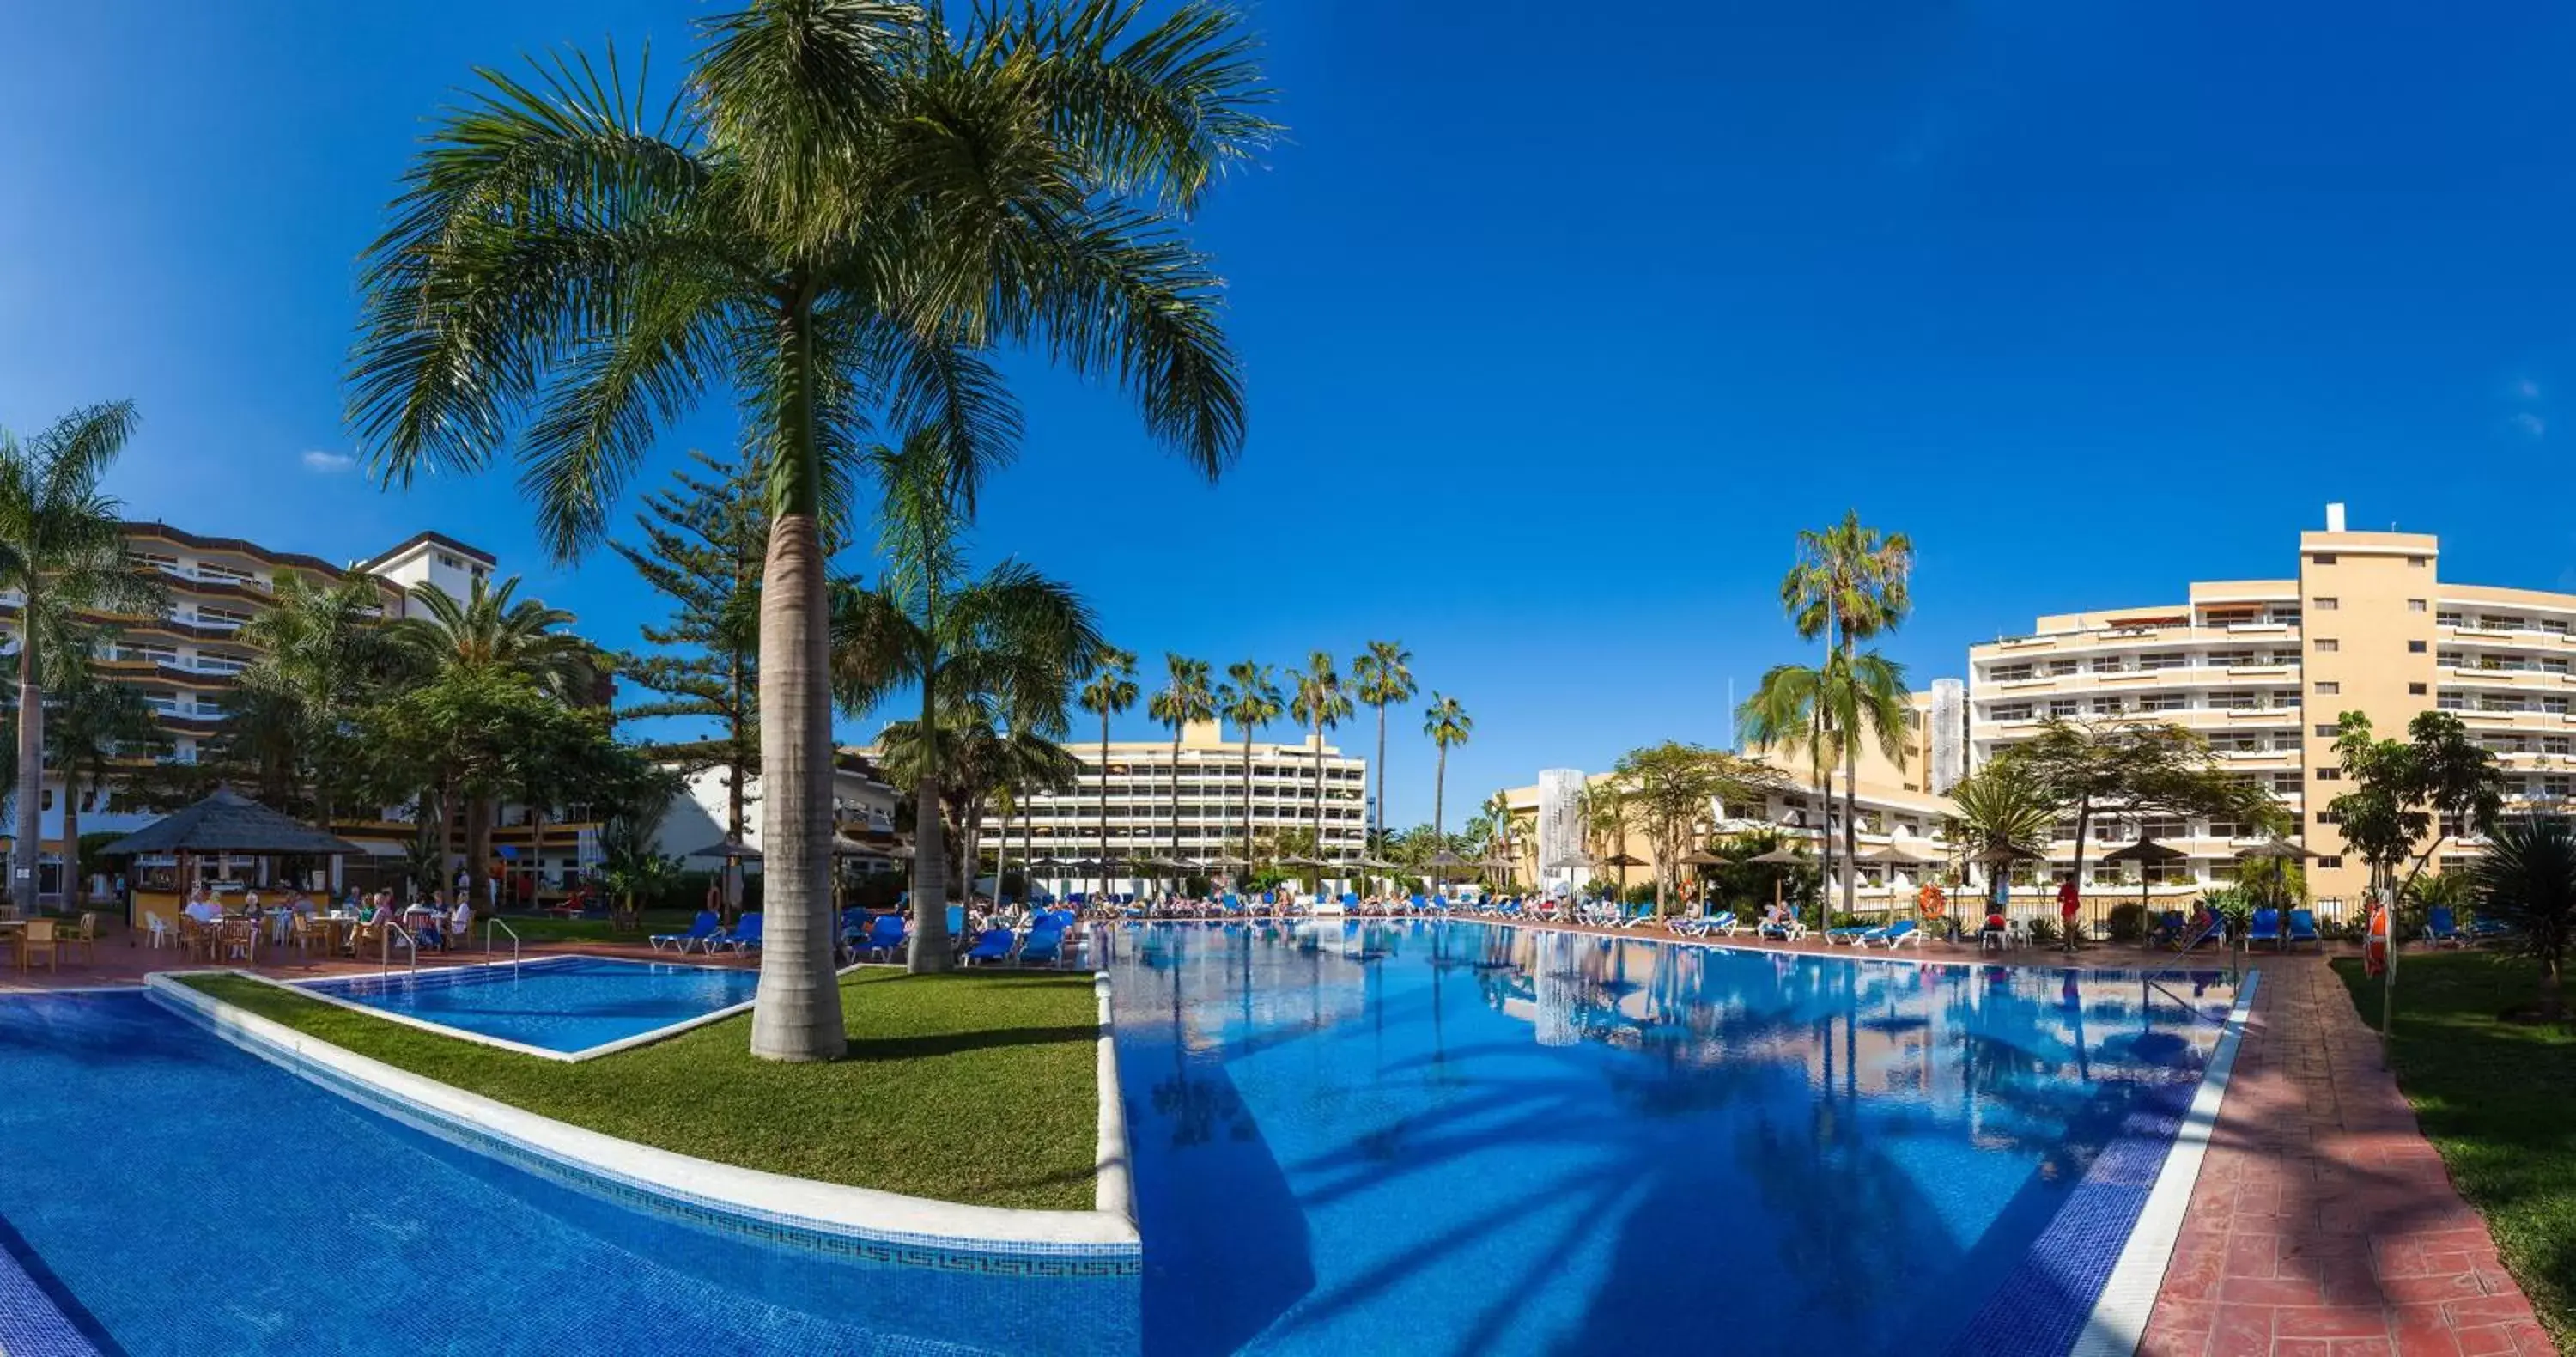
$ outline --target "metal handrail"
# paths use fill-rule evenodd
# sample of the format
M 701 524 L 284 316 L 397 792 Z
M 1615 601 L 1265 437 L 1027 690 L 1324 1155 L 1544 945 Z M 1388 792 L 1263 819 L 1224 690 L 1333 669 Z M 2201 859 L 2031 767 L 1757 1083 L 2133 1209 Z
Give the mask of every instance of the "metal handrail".
M 493 936 L 492 931 L 496 926 L 513 938 L 512 962 L 515 968 L 519 964 L 521 942 L 520 937 L 514 929 L 496 915 L 486 916 L 486 953 L 493 951 Z
M 398 935 L 404 938 L 409 949 L 409 970 L 416 976 L 419 953 L 419 946 L 416 938 L 398 922 L 388 918 L 383 925 L 387 931 L 379 937 L 383 953 L 380 959 L 380 972 L 390 973 L 390 944 L 393 937 Z

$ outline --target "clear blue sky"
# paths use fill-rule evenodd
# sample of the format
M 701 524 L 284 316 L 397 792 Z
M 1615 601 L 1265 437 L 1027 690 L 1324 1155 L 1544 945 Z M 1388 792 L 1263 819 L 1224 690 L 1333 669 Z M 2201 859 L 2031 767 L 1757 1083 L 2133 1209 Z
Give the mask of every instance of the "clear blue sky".
M 982 540 L 1077 581 L 1131 648 L 1282 662 L 1394 635 L 1479 724 L 1450 767 L 1453 808 L 1551 764 L 1602 768 L 1623 748 L 1665 738 L 1724 740 L 1726 688 L 1795 653 L 1773 595 L 1795 531 L 1856 508 L 1919 543 L 1918 614 L 1890 647 L 1919 680 L 1961 671 L 1963 646 L 2064 608 L 2172 600 L 2186 579 L 2285 573 L 2293 532 L 2346 498 L 2355 524 L 2441 532 L 2451 578 L 2576 588 L 2576 521 L 2565 474 L 2575 429 L 2576 11 L 2560 5 L 1892 3 L 1632 3 L 1611 19 L 1517 1 L 1275 0 L 1256 9 L 1293 139 L 1222 191 L 1200 228 L 1232 284 L 1233 331 L 1250 368 L 1253 439 L 1240 470 L 1210 489 L 1150 447 L 1113 394 L 1033 373 L 1027 455 L 988 504 Z M 14 12 L 0 67 L 0 423 L 27 432 L 81 401 L 135 397 L 144 429 L 113 485 L 136 515 L 351 559 L 430 526 L 486 547 L 612 645 L 655 609 L 612 556 L 561 571 L 539 557 L 508 474 L 388 494 L 331 465 L 348 450 L 338 382 L 359 255 L 423 123 L 472 66 L 559 44 L 651 39 L 674 70 L 697 6 L 561 0 L 191 5 L 102 0 Z M 1396 729 L 1393 822 L 1429 817 L 1431 757 L 1409 712 Z M 734 440 L 721 403 L 671 439 L 658 463 Z

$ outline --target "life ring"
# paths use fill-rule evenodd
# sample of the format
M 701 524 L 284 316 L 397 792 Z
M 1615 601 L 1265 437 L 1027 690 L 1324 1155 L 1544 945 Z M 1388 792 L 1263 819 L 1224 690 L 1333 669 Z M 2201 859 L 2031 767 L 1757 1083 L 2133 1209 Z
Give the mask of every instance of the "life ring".
M 1918 910 L 1924 917 L 1935 919 L 1942 917 L 1946 910 L 1946 896 L 1938 886 L 1926 884 L 1918 891 Z

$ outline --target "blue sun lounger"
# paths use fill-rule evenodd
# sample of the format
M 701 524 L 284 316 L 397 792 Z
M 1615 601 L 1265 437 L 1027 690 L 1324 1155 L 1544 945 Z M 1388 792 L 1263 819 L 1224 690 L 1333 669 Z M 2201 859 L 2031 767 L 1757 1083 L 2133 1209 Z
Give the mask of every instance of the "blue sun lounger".
M 2248 945 L 2270 940 L 2279 948 L 2285 947 L 2281 913 L 2277 908 L 2268 907 L 2255 910 L 2252 914 L 2246 938 Z
M 2290 911 L 2288 917 L 2288 932 L 2283 944 L 2285 951 L 2288 946 L 2303 942 L 2315 944 L 2321 947 L 2321 938 L 2317 930 L 2313 911 L 2302 908 Z
M 754 912 L 742 915 L 732 930 L 706 940 L 702 945 L 704 950 L 711 954 L 721 948 L 742 952 L 757 949 L 761 944 L 762 914 Z
M 989 929 L 976 939 L 974 946 L 964 956 L 964 961 L 970 965 L 979 962 L 997 962 L 1009 959 L 1017 940 L 1012 929 L 998 927 Z
M 721 924 L 715 912 L 702 910 L 696 915 L 690 930 L 686 933 L 655 935 L 647 939 L 653 950 L 660 951 L 668 944 L 683 955 L 696 947 L 706 946 L 721 933 Z
M 1032 929 L 1019 948 L 1018 960 L 1025 965 L 1043 964 L 1051 966 L 1060 965 L 1062 960 L 1063 929 L 1042 923 Z
M 859 950 L 864 953 L 889 957 L 897 950 L 903 948 L 908 940 L 908 927 L 900 914 L 877 915 L 871 922 L 868 931 L 859 943 Z
M 2428 941 L 2438 945 L 2460 946 L 2462 941 L 2454 910 L 2448 907 L 2433 907 L 2428 912 L 2426 935 Z

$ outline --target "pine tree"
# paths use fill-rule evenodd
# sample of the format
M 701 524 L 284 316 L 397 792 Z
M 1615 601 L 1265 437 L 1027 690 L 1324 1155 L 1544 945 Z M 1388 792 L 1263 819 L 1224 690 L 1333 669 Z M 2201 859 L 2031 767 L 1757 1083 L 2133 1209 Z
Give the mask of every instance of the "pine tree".
M 745 833 L 749 783 L 760 771 L 758 620 L 769 527 L 766 499 L 754 472 L 692 449 L 691 456 L 708 477 L 674 471 L 675 488 L 648 495 L 636 520 L 641 542 L 610 544 L 650 587 L 673 603 L 667 624 L 642 628 L 643 639 L 661 651 L 620 655 L 619 674 L 664 697 L 620 710 L 619 720 L 679 718 L 714 722 L 714 730 L 698 738 L 645 741 L 647 755 L 689 774 L 721 768 L 727 781 L 727 837 L 739 841 Z

